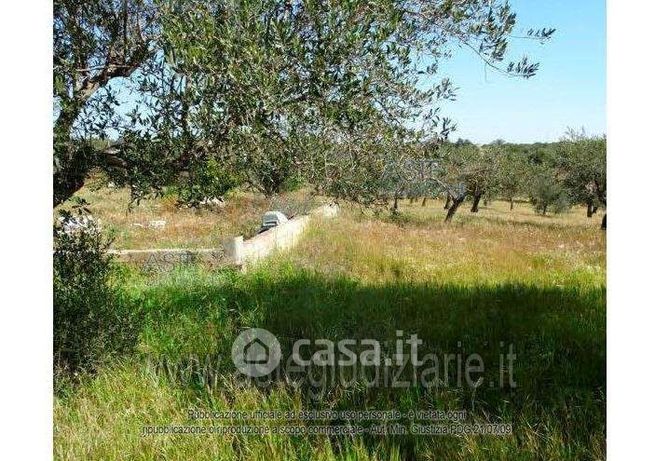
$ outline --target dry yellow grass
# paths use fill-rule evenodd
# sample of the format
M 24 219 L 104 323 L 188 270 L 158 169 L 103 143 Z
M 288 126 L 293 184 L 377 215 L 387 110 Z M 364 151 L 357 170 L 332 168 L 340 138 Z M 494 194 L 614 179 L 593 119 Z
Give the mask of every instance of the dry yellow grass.
M 239 191 L 229 194 L 224 208 L 210 209 L 194 209 L 177 207 L 174 195 L 144 200 L 130 210 L 130 197 L 128 188 L 108 188 L 102 178 L 94 177 L 75 195 L 89 202 L 88 207 L 95 218 L 99 219 L 103 228 L 112 232 L 114 239 L 113 248 L 123 249 L 172 248 L 217 248 L 225 238 L 236 235 L 243 235 L 247 237 L 254 235 L 260 226 L 263 213 L 273 208 L 287 210 L 299 209 L 312 200 L 307 191 L 299 191 L 285 194 L 279 198 L 268 199 L 261 195 L 249 192 Z M 152 221 L 165 221 L 164 228 L 153 228 L 148 224 Z M 62 206 L 69 207 L 70 202 Z
M 340 273 L 371 282 L 384 282 L 398 280 L 437 282 L 445 280 L 468 285 L 484 283 L 527 282 L 553 286 L 580 283 L 584 285 L 605 286 L 605 233 L 599 229 L 601 216 L 587 218 L 583 209 L 577 208 L 566 214 L 545 217 L 535 214 L 529 205 L 520 203 L 510 212 L 508 203 L 499 201 L 482 207 L 477 214 L 470 213 L 467 207 L 463 207 L 450 225 L 443 222 L 444 215 L 443 202 L 431 200 L 425 208 L 419 203 L 402 202 L 400 218 L 377 220 L 368 214 L 347 208 L 339 219 L 323 223 L 294 251 L 286 257 L 303 266 L 327 273 Z

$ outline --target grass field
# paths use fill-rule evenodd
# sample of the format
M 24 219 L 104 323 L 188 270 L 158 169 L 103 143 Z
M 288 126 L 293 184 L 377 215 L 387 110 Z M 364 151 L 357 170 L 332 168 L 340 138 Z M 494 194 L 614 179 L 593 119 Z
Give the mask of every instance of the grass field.
M 142 200 L 140 204 L 130 209 L 130 194 L 127 188 L 105 188 L 106 179 L 99 175 L 90 180 L 76 195 L 89 203 L 88 207 L 94 217 L 98 219 L 105 230 L 112 233 L 114 240 L 112 247 L 120 249 L 177 248 L 214 248 L 221 245 L 222 241 L 228 237 L 242 234 L 247 238 L 256 234 L 260 226 L 263 213 L 271 209 L 279 209 L 290 215 L 305 211 L 318 204 L 318 200 L 309 196 L 302 191 L 285 194 L 281 197 L 270 199 L 249 192 L 239 191 L 230 193 L 223 208 L 202 208 L 198 209 L 179 207 L 175 195 Z M 152 228 L 150 221 L 165 221 L 164 228 Z M 65 203 L 62 208 L 71 206 Z
M 144 314 L 135 353 L 105 366 L 96 376 L 84 378 L 80 385 L 55 397 L 55 458 L 60 459 L 119 460 L 169 459 L 364 460 L 408 459 L 431 460 L 542 459 L 555 460 L 604 459 L 606 387 L 605 234 L 598 229 L 602 215 L 588 219 L 580 208 L 556 217 L 536 215 L 527 204 L 519 204 L 511 213 L 506 202 L 495 202 L 473 214 L 463 207 L 451 225 L 443 224 L 443 203 L 431 200 L 426 207 L 402 202 L 400 217 L 378 217 L 346 207 L 337 219 L 314 224 L 298 246 L 286 253 L 277 255 L 245 273 L 186 267 L 165 273 L 145 274 L 129 268 L 118 269 L 115 277 L 123 301 Z M 419 335 L 426 349 L 439 353 L 478 352 L 485 360 L 484 382 L 477 389 L 455 386 L 392 388 L 369 388 L 359 381 L 350 386 L 330 385 L 318 396 L 308 381 L 282 375 L 259 387 L 240 378 L 229 356 L 234 337 L 246 327 L 266 328 L 279 338 L 286 358 L 295 339 L 375 338 L 382 342 L 394 341 L 396 329 Z M 438 436 L 412 435 L 305 436 L 203 435 L 178 434 L 142 436 L 142 427 L 151 425 L 240 424 L 240 420 L 192 421 L 187 414 L 190 408 L 219 410 L 396 409 L 403 410 L 436 409 L 467 410 L 466 423 L 511 422 L 513 434 L 500 437 L 486 435 Z M 490 386 L 500 367 L 499 356 L 511 343 L 516 353 L 515 388 Z M 183 233 L 169 241 L 157 241 L 164 246 L 186 239 Z M 125 245 L 136 245 L 141 237 L 124 237 Z M 315 421 L 310 424 L 343 424 L 349 421 Z M 280 421 L 259 421 L 260 425 L 276 426 Z M 204 245 L 201 238 L 185 246 Z M 247 212 L 258 216 L 259 208 Z

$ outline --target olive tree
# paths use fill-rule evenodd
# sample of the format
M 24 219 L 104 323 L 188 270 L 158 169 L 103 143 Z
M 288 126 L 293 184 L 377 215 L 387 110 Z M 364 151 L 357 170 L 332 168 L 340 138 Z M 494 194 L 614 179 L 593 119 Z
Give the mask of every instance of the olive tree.
M 587 207 L 587 216 L 591 217 L 599 207 L 605 208 L 607 203 L 606 140 L 605 136 L 587 136 L 584 130 L 579 131 L 569 130 L 558 146 L 558 166 L 562 172 L 562 178 L 564 185 L 568 190 L 573 201 Z
M 111 0 L 82 2 L 78 0 L 55 0 L 53 6 L 53 94 L 55 106 L 53 133 L 54 189 L 53 204 L 57 205 L 68 198 L 81 187 L 90 169 L 96 166 L 112 167 L 122 165 L 110 143 L 96 143 L 97 139 L 104 138 L 108 130 L 116 126 L 115 111 L 118 101 L 109 84 L 117 79 L 130 78 L 139 67 L 153 55 L 158 31 L 158 15 L 156 6 L 150 0 Z
M 479 147 L 473 144 L 459 144 L 445 143 L 441 144 L 433 142 L 427 147 L 435 161 L 437 166 L 433 171 L 433 179 L 445 194 L 447 198 L 446 205 L 447 212 L 445 221 L 450 222 L 461 205 L 473 192 L 473 183 L 472 178 L 476 172 L 479 155 Z
M 507 145 L 498 148 L 496 183 L 498 196 L 503 199 L 509 201 L 511 211 L 514 207 L 514 201 L 521 193 L 525 192 L 527 184 L 529 180 L 529 173 L 527 157 L 524 153 Z
M 539 165 L 533 165 L 530 170 L 530 178 L 528 184 L 528 194 L 535 211 L 545 216 L 549 210 L 555 213 L 560 213 L 569 209 L 571 204 L 571 200 L 568 191 L 561 180 L 556 169 L 549 165 L 543 164 Z
M 241 0 L 171 2 L 140 0 L 91 1 L 59 0 L 55 2 L 55 101 L 58 109 L 55 119 L 55 205 L 80 188 L 88 171 L 97 166 L 108 169 L 117 180 L 130 186 L 135 200 L 172 182 L 190 188 L 198 185 L 193 171 L 211 159 L 268 195 L 276 193 L 289 178 L 301 175 L 326 191 L 337 190 L 349 197 L 368 196 L 372 188 L 369 180 L 337 185 L 337 180 L 353 176 L 363 177 L 375 159 L 369 160 L 370 152 L 379 152 L 387 146 L 432 137 L 444 139 L 454 126 L 440 111 L 440 101 L 454 98 L 454 84 L 439 72 L 441 62 L 459 48 L 470 49 L 492 68 L 509 75 L 529 78 L 539 67 L 526 59 L 506 59 L 517 16 L 506 3 L 493 0 L 434 1 L 368 0 L 356 2 L 341 0 Z M 122 78 L 121 87 L 130 87 L 132 112 L 116 111 L 118 101 L 112 81 Z M 91 138 L 120 139 L 100 152 L 89 147 Z M 367 151 L 351 146 L 349 156 L 340 149 L 367 138 L 373 148 Z M 528 30 L 528 36 L 544 41 L 552 35 L 553 29 Z M 345 162 L 359 172 L 342 176 L 339 166 Z M 323 167 L 313 161 L 323 158 Z M 414 133 L 407 137 L 408 125 Z
M 496 144 L 482 147 L 476 150 L 476 155 L 469 162 L 468 169 L 465 175 L 466 184 L 471 193 L 472 203 L 471 212 L 476 213 L 479 211 L 479 204 L 483 196 L 490 198 L 497 193 L 499 177 L 499 165 L 500 151 Z

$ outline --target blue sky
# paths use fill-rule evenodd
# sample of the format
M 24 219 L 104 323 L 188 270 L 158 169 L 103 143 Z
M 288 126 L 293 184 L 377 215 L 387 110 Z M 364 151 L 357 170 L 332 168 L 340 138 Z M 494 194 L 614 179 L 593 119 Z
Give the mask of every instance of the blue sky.
M 557 29 L 554 37 L 544 45 L 528 40 L 515 40 L 509 52 L 511 57 L 518 58 L 527 53 L 531 60 L 540 62 L 540 71 L 529 80 L 506 77 L 486 67 L 479 58 L 466 49 L 457 49 L 453 58 L 440 64 L 443 75 L 450 77 L 458 88 L 457 100 L 443 105 L 442 114 L 452 118 L 459 125 L 452 138 L 467 138 L 476 143 L 488 142 L 498 138 L 513 142 L 532 142 L 558 140 L 568 127 L 584 127 L 589 134 L 604 134 L 606 130 L 605 101 L 606 69 L 606 9 L 604 0 L 515 0 L 510 2 L 517 14 L 517 23 L 513 35 L 523 34 L 531 27 L 553 27 Z
M 541 64 L 537 75 L 529 79 L 507 77 L 488 67 L 468 48 L 455 49 L 453 57 L 440 63 L 440 71 L 435 78 L 449 77 L 458 88 L 456 101 L 442 103 L 441 115 L 450 117 L 457 125 L 457 130 L 451 134 L 451 139 L 464 138 L 477 143 L 485 143 L 501 138 L 509 142 L 545 142 L 559 139 L 568 127 L 585 129 L 590 134 L 604 134 L 606 130 L 605 92 L 606 80 L 606 8 L 604 0 L 509 0 L 518 17 L 513 35 L 525 35 L 529 28 L 554 27 L 556 31 L 552 39 L 544 44 L 528 39 L 513 39 L 508 56 L 516 60 L 524 55 Z M 134 101 L 128 92 L 121 91 L 122 106 L 120 111 L 125 113 L 133 109 Z M 121 89 L 122 84 L 117 82 L 116 89 Z

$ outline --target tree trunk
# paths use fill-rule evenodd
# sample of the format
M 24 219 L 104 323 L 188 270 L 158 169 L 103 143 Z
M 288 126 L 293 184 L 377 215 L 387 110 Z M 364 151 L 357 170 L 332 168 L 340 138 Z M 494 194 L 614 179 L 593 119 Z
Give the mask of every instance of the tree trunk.
M 513 210 L 514 206 L 514 203 L 513 198 L 510 198 L 510 210 Z
M 451 204 L 451 195 L 449 194 L 448 193 L 444 207 L 444 209 L 449 209 Z
M 399 200 L 397 195 L 394 197 L 393 212 L 397 212 L 398 210 L 399 204 Z
M 592 202 L 587 202 L 587 218 L 591 218 L 592 217 L 594 212 L 593 207 L 593 206 Z
M 56 207 L 67 200 L 74 195 L 77 191 L 83 187 L 87 172 L 87 168 L 80 164 L 78 168 L 74 166 L 53 174 L 53 208 Z M 72 165 L 78 165 L 78 162 L 73 161 Z
M 425 207 L 427 203 L 427 198 L 426 195 L 423 199 L 422 204 L 421 206 Z
M 83 149 L 77 150 L 70 136 L 73 124 L 79 113 L 79 109 L 75 105 L 71 105 L 62 110 L 54 125 L 53 132 L 53 145 L 55 158 L 57 161 L 53 173 L 53 208 L 59 205 L 68 199 L 83 186 L 88 169 L 88 162 L 85 158 Z
M 482 197 L 482 194 L 476 194 L 473 199 L 473 203 L 470 211 L 473 213 L 477 213 L 479 210 L 479 204 Z
M 543 208 L 542 212 L 542 216 L 546 216 L 547 209 L 547 205 L 544 205 Z
M 464 200 L 465 196 L 460 197 L 462 198 L 452 198 L 451 202 L 452 202 L 448 210 L 445 220 L 445 222 L 450 222 L 461 204 Z
M 601 225 L 601 230 L 605 230 L 607 229 L 606 214 L 607 213 L 605 213 L 602 220 Z
M 118 53 L 110 52 L 104 62 L 99 64 L 104 68 L 98 74 L 82 80 L 81 85 L 74 88 L 72 96 L 65 92 L 58 92 L 63 99 L 61 105 L 61 111 L 53 126 L 53 139 L 55 159 L 58 164 L 53 173 L 53 207 L 63 203 L 82 187 L 89 171 L 100 162 L 104 162 L 105 158 L 97 158 L 102 152 L 90 152 L 86 149 L 79 149 L 75 146 L 71 134 L 74 123 L 82 112 L 87 101 L 93 96 L 95 92 L 109 84 L 113 79 L 121 77 L 128 78 L 150 57 L 155 53 L 151 38 L 144 40 L 141 35 L 142 31 L 137 23 L 137 31 L 130 34 L 138 34 L 138 46 L 132 50 L 132 55 L 129 61 Z M 111 39 L 109 46 L 109 51 L 118 51 L 117 47 L 122 41 L 127 48 L 127 36 L 118 34 Z M 128 12 L 127 1 L 122 1 L 123 7 L 122 13 L 126 21 Z M 127 32 L 127 25 L 123 33 Z

